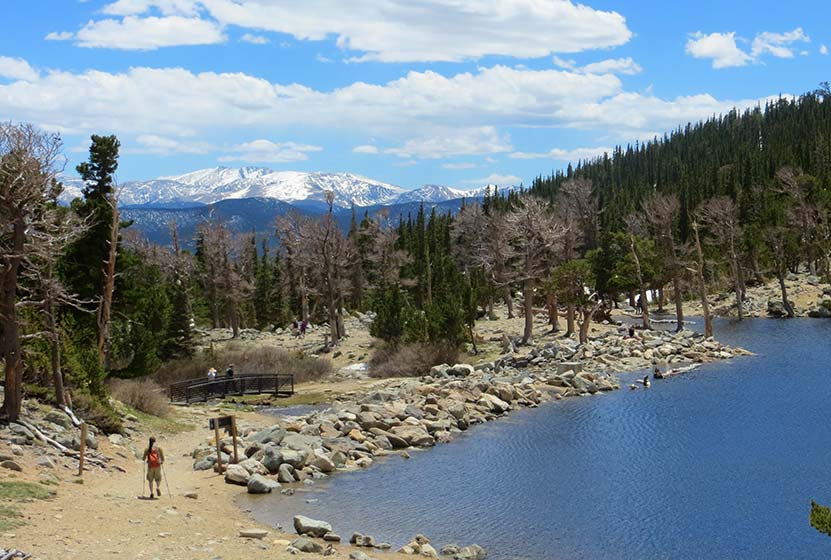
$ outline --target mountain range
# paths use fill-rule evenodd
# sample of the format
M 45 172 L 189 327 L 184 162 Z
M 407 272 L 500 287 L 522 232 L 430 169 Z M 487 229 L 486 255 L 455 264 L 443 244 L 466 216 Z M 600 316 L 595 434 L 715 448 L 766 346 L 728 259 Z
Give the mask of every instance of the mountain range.
M 154 243 L 170 244 L 170 222 L 176 222 L 183 243 L 191 247 L 198 225 L 214 217 L 220 217 L 235 231 L 250 232 L 272 239 L 275 218 L 293 211 L 314 215 L 326 210 L 326 192 L 333 192 L 335 217 L 344 229 L 348 228 L 353 205 L 358 209 L 360 219 L 365 212 L 372 217 L 383 208 L 394 222 L 416 212 L 422 203 L 443 212 L 457 213 L 463 199 L 480 199 L 488 187 L 470 190 L 457 189 L 447 186 L 430 184 L 411 190 L 349 173 L 335 173 L 276 171 L 261 167 L 246 167 L 238 168 L 216 167 L 174 176 L 167 176 L 145 181 L 130 181 L 119 186 L 119 201 L 123 218 L 133 222 L 132 227 Z M 64 190 L 60 201 L 67 203 L 80 196 L 84 183 L 79 179 L 63 177 Z
M 441 185 L 428 185 L 412 190 L 349 173 L 336 173 L 277 171 L 262 167 L 245 167 L 239 168 L 218 167 L 199 170 L 180 175 L 161 177 L 145 181 L 129 181 L 120 186 L 119 205 L 164 208 L 182 208 L 213 204 L 224 200 L 257 198 L 278 200 L 302 208 L 325 208 L 326 192 L 334 192 L 334 205 L 338 208 L 363 207 L 418 202 L 433 203 L 464 198 L 482 197 L 485 189 L 463 190 Z M 79 179 L 64 179 L 65 192 L 62 198 L 65 203 L 79 195 L 83 184 Z

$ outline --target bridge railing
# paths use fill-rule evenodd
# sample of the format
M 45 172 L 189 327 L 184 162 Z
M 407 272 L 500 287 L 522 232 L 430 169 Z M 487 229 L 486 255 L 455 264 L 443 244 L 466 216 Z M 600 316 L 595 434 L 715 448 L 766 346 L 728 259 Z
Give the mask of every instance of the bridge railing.
M 171 402 L 179 402 L 187 404 L 194 402 L 201 402 L 216 398 L 222 398 L 229 395 L 260 394 L 267 393 L 282 396 L 291 396 L 294 392 L 293 374 L 240 374 L 232 378 L 220 377 L 212 380 L 200 378 L 174 383 L 169 386 L 169 398 Z

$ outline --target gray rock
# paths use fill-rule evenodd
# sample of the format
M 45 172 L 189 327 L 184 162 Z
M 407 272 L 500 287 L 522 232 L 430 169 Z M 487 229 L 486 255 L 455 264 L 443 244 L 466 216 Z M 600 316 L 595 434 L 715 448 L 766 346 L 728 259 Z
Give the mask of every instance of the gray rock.
M 309 465 L 318 469 L 324 473 L 328 473 L 332 472 L 336 470 L 335 464 L 329 457 L 324 454 L 320 453 L 316 453 L 308 462 Z
M 60 426 L 66 429 L 69 429 L 73 427 L 72 422 L 68 415 L 62 412 L 55 410 L 51 410 L 45 415 L 44 420 L 51 422 Z
M 294 474 L 294 468 L 290 465 L 286 463 L 280 465 L 278 471 L 278 481 L 282 483 L 291 483 L 296 481 Z
M 251 476 L 245 468 L 237 464 L 232 464 L 227 466 L 225 473 L 225 479 L 226 483 L 229 483 L 247 486 Z
M 279 483 L 260 474 L 253 474 L 249 479 L 247 485 L 247 491 L 251 494 L 261 494 L 270 493 L 274 490 L 280 487 Z
M 297 469 L 302 468 L 305 464 L 306 457 L 305 453 L 290 449 L 284 449 L 280 452 L 281 454 L 282 463 L 286 463 Z
M 41 467 L 52 469 L 54 469 L 55 465 L 51 458 L 45 456 L 41 456 L 36 460 L 36 464 Z
M 453 560 L 485 560 L 487 556 L 485 549 L 478 545 L 474 544 L 473 545 L 467 546 L 461 549 L 453 556 Z
M 323 540 L 329 542 L 341 542 L 341 536 L 333 532 L 329 532 L 323 535 Z
M 324 521 L 316 520 L 300 515 L 296 515 L 293 519 L 294 528 L 298 534 L 316 537 L 322 537 L 327 533 L 332 531 L 332 528 L 330 524 Z
M 355 552 L 351 552 L 349 556 L 349 560 L 374 560 L 372 557 L 361 551 L 353 551 Z
M 273 443 L 278 445 L 282 442 L 286 435 L 286 431 L 281 425 L 275 425 L 260 431 L 250 438 L 252 441 L 263 445 L 269 443 Z
M 474 370 L 473 366 L 466 364 L 457 364 L 447 369 L 447 374 L 457 377 L 467 377 L 473 374 Z
M 111 434 L 107 437 L 111 444 L 115 445 L 122 446 L 125 444 L 125 438 L 120 434 Z
M 272 474 L 277 473 L 283 461 L 282 451 L 278 447 L 272 446 L 267 446 L 264 451 L 263 457 L 261 461 L 262 465 Z
M 29 440 L 34 439 L 33 433 L 27 428 L 19 424 L 15 423 L 11 423 L 9 426 L 9 430 L 10 430 L 12 434 L 24 437 Z
M 238 464 L 246 469 L 250 474 L 268 475 L 269 471 L 263 464 L 258 461 L 254 459 L 248 459 L 243 460 Z
M 322 545 L 306 537 L 301 537 L 294 540 L 291 544 L 292 547 L 302 552 L 307 553 L 315 553 L 319 554 L 323 552 L 324 548 Z

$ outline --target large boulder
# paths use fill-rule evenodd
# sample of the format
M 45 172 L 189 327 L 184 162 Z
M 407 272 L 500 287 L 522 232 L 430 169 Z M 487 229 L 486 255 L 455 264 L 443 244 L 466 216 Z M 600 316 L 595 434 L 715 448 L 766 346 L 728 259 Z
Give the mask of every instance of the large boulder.
M 291 449 L 283 449 L 281 452 L 281 462 L 290 464 L 293 467 L 297 469 L 305 466 L 306 460 L 306 453 L 298 451 Z
M 282 483 L 292 483 L 296 481 L 294 474 L 294 468 L 290 465 L 286 463 L 280 465 L 277 473 L 278 477 L 278 481 Z
M 225 473 L 225 479 L 226 483 L 242 485 L 247 485 L 251 476 L 247 470 L 243 466 L 236 464 L 232 464 L 227 466 Z
M 261 494 L 270 493 L 274 490 L 280 487 L 279 482 L 267 478 L 259 474 L 253 474 L 250 478 L 247 485 L 247 491 L 251 494 Z
M 500 414 L 511 409 L 510 404 L 495 396 L 488 393 L 483 393 L 478 400 L 477 404 L 490 412 Z
M 456 364 L 446 370 L 446 374 L 457 377 L 466 377 L 474 373 L 474 367 L 468 364 Z
M 301 535 L 306 535 L 314 537 L 322 537 L 327 533 L 332 531 L 332 526 L 328 523 L 324 521 L 316 520 L 310 518 L 302 515 L 298 515 L 293 517 L 293 524 L 297 533 Z
M 268 443 L 273 443 L 279 445 L 283 440 L 286 435 L 286 431 L 281 425 L 275 425 L 262 430 L 253 435 L 250 439 L 254 442 L 264 445 Z
M 322 553 L 324 549 L 322 545 L 308 538 L 304 537 L 299 538 L 294 540 L 290 545 L 301 552 L 308 553 L 313 553 L 318 554 Z
M 336 470 L 335 463 L 327 456 L 322 452 L 313 453 L 311 458 L 308 462 L 308 465 L 316 468 L 322 472 L 329 473 Z
M 768 315 L 775 317 L 784 317 L 788 314 L 782 301 L 769 300 L 767 306 L 767 311 Z
M 263 451 L 263 456 L 260 462 L 271 474 L 277 474 L 280 465 L 284 463 L 281 449 L 272 445 L 268 445 Z
M 426 447 L 435 445 L 435 439 L 420 425 L 416 426 L 407 424 L 394 427 L 390 430 L 392 434 L 406 441 L 411 446 Z
M 268 475 L 269 471 L 262 463 L 254 459 L 248 459 L 243 460 L 238 464 L 246 469 L 250 474 Z

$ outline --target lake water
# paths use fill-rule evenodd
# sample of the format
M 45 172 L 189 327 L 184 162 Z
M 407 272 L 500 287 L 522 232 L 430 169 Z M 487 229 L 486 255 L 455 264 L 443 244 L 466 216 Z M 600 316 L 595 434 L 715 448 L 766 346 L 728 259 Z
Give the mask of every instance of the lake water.
M 654 383 L 650 390 L 623 390 L 601 396 L 550 402 L 535 410 L 517 411 L 506 419 L 473 428 L 451 443 L 413 454 L 411 459 L 390 458 L 364 471 L 337 475 L 291 497 L 276 495 L 240 500 L 262 521 L 291 527 L 291 516 L 300 513 L 328 521 L 346 538 L 355 530 L 401 546 L 417 533 L 427 534 L 435 545 L 477 543 L 488 549 L 490 559 L 798 559 L 831 558 L 831 539 L 808 525 L 810 499 L 831 505 L 831 320 L 756 320 L 736 323 L 717 321 L 716 334 L 720 340 L 752 350 L 758 356 L 704 366 L 690 374 Z

